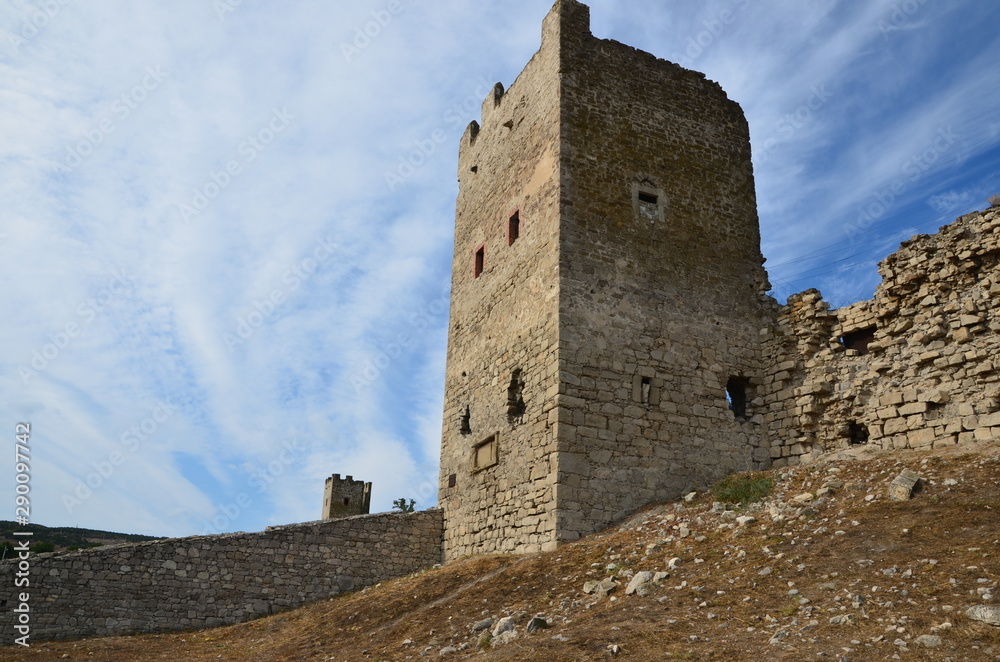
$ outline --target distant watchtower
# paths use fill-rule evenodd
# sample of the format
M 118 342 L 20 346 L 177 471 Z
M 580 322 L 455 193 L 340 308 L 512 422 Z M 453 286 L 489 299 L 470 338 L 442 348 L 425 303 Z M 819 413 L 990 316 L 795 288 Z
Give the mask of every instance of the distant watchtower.
M 369 514 L 372 483 L 354 479 L 350 474 L 345 479 L 341 479 L 340 474 L 335 474 L 327 478 L 325 484 L 322 519 L 331 519 L 356 515 Z
M 450 559 L 469 554 L 547 549 L 610 524 L 650 502 L 672 498 L 692 486 L 711 482 L 730 472 L 766 466 L 770 458 L 756 386 L 762 382 L 760 331 L 771 311 L 760 246 L 748 128 L 740 106 L 704 76 L 625 45 L 591 36 L 589 8 L 575 0 L 559 0 L 544 20 L 541 47 L 508 91 L 498 84 L 482 106 L 482 123 L 472 122 L 461 139 L 439 498 L 446 515 L 445 556 Z

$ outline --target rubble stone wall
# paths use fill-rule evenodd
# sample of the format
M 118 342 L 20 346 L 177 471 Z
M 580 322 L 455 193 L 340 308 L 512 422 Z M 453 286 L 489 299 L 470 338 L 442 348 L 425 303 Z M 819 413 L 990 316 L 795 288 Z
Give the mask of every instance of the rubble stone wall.
M 29 595 L 31 641 L 98 636 L 110 636 L 225 625 L 258 617 L 427 568 L 442 561 L 443 512 L 437 509 L 411 513 L 389 513 L 274 527 L 263 532 L 227 534 L 152 541 L 75 552 L 30 556 L 29 586 L 15 589 L 16 560 L 0 563 L 0 599 L 5 600 L 0 629 L 5 642 L 14 642 L 17 613 L 12 613 L 23 591 Z
M 832 311 L 816 289 L 793 296 L 780 310 L 776 324 L 766 333 L 765 359 L 770 364 L 764 394 L 774 467 L 807 462 L 819 453 L 860 443 L 875 444 L 887 450 L 940 448 L 962 442 L 1000 440 L 1000 310 L 1000 210 L 994 207 L 984 212 L 967 214 L 933 235 L 915 235 L 879 265 L 883 280 L 873 299 Z M 867 348 L 849 349 L 841 339 L 864 336 L 875 329 Z

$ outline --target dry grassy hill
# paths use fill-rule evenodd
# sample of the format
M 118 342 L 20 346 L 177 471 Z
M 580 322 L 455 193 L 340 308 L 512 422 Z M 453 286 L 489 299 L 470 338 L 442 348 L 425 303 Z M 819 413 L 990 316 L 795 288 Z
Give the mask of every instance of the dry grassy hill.
M 30 649 L 0 648 L 0 660 L 74 660 L 132 662 L 159 660 L 404 660 L 473 658 L 477 660 L 791 660 L 1000 660 L 1000 628 L 968 618 L 970 605 L 1000 606 L 1000 449 L 996 443 L 941 452 L 909 453 L 863 459 L 837 457 L 810 467 L 781 469 L 757 475 L 773 479 L 773 491 L 764 501 L 727 511 L 713 505 L 713 494 L 649 509 L 619 527 L 546 553 L 522 557 L 491 557 L 466 560 L 265 619 L 226 628 L 173 634 L 37 644 Z M 920 473 L 923 487 L 910 501 L 894 502 L 886 497 L 888 483 L 905 467 Z M 527 625 L 538 615 L 549 627 L 529 633 Z M 659 573 L 632 594 L 626 594 L 646 573 Z

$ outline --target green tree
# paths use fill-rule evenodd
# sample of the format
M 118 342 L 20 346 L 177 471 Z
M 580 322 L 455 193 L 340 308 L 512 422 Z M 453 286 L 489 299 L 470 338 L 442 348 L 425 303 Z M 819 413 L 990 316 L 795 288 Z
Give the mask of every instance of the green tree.
M 407 504 L 407 498 L 401 498 L 394 501 L 394 509 L 404 513 L 414 512 L 415 508 L 415 502 L 413 499 L 409 499 L 409 503 Z

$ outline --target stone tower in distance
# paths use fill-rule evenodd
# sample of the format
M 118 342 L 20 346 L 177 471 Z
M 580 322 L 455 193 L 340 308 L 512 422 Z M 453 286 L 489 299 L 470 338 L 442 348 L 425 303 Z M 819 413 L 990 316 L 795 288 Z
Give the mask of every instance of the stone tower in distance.
M 670 498 L 729 473 L 768 465 L 768 443 L 755 387 L 762 379 L 760 333 L 772 311 L 761 253 L 747 122 L 738 104 L 704 76 L 625 45 L 591 36 L 589 8 L 575 0 L 559 0 L 544 20 L 541 47 L 508 91 L 499 83 L 483 104 L 481 124 L 472 122 L 461 140 L 439 498 L 445 513 L 445 555 L 448 560 L 470 554 L 543 550 L 605 527 L 646 504 Z
M 350 474 L 343 480 L 339 474 L 333 474 L 330 478 L 326 478 L 322 514 L 322 519 L 328 519 L 369 514 L 372 483 L 354 479 Z

